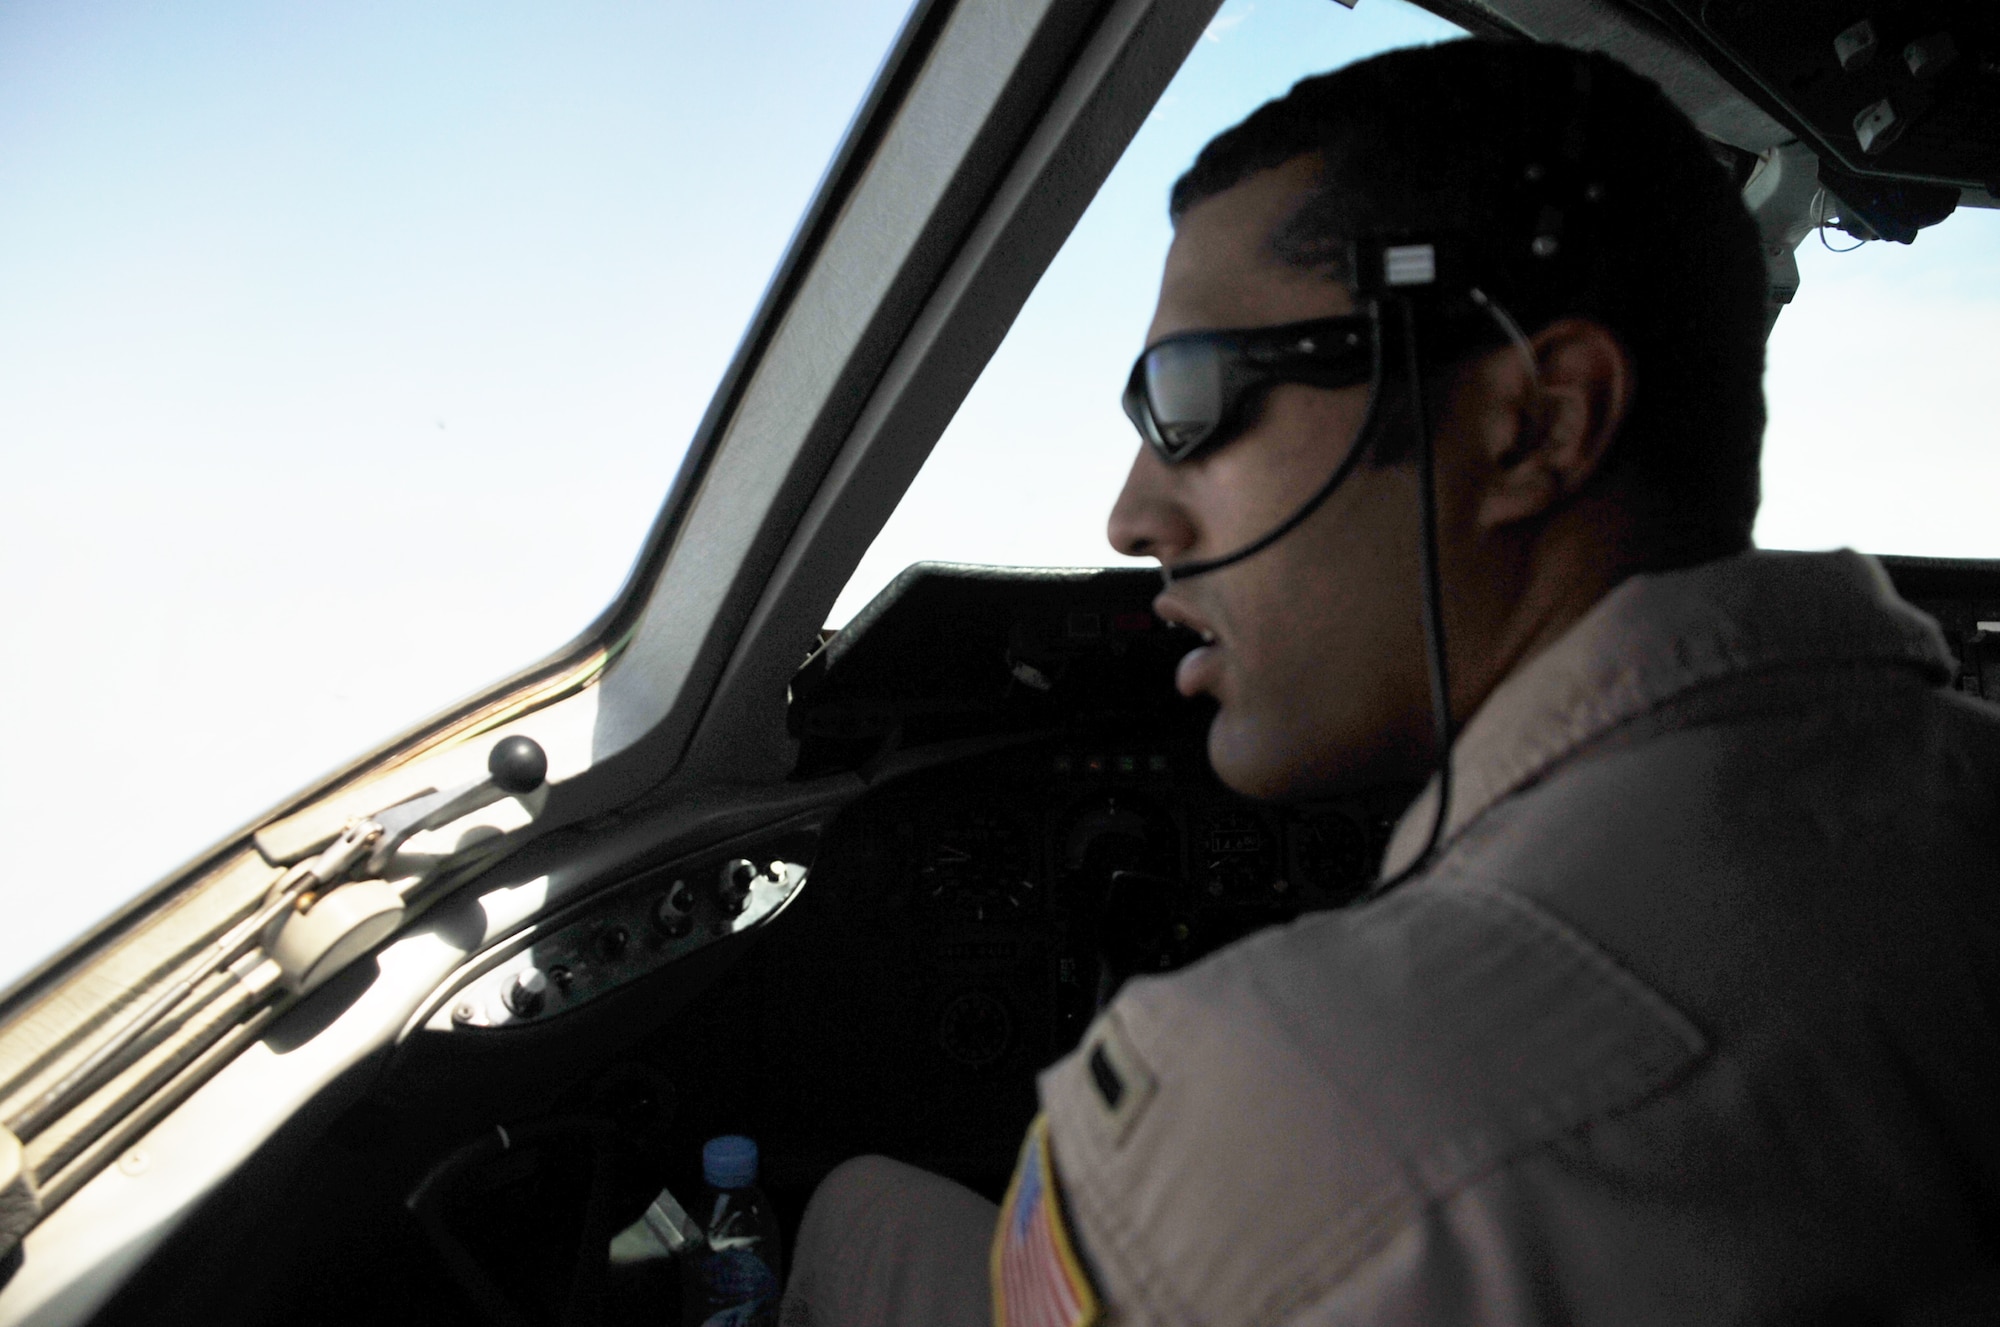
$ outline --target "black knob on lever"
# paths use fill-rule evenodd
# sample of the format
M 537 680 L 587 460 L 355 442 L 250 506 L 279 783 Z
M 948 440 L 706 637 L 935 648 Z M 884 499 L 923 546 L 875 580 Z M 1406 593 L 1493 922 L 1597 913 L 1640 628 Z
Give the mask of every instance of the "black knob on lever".
M 379 875 L 404 843 L 418 833 L 441 826 L 512 795 L 526 794 L 542 786 L 547 775 L 547 757 L 542 747 L 531 738 L 516 735 L 497 742 L 489 754 L 487 779 L 450 789 L 430 791 L 382 810 L 371 818 L 373 829 L 366 870 Z
M 493 784 L 509 794 L 525 794 L 539 788 L 545 780 L 548 766 L 546 754 L 542 747 L 530 737 L 516 735 L 503 739 L 494 746 L 489 756 L 488 769 Z

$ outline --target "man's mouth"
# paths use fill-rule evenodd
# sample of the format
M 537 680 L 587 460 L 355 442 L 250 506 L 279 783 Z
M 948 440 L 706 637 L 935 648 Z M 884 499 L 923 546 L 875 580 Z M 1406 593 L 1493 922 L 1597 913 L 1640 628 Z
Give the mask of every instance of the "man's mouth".
M 1213 693 L 1219 678 L 1222 646 L 1217 633 L 1188 605 L 1172 597 L 1170 592 L 1161 594 L 1154 602 L 1155 613 L 1164 621 L 1197 633 L 1202 643 L 1183 657 L 1177 667 L 1175 676 L 1176 688 L 1181 694 L 1190 698 L 1205 692 Z

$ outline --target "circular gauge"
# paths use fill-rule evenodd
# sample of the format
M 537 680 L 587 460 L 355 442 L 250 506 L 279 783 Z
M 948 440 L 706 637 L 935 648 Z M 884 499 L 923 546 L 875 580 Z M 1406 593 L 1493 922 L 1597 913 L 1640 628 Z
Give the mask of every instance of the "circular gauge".
M 956 917 L 981 923 L 1012 920 L 1027 913 L 1035 899 L 1034 834 L 1010 816 L 984 811 L 955 817 L 932 827 L 921 847 L 916 870 L 919 894 L 928 906 Z
M 1174 819 L 1149 799 L 1123 794 L 1088 799 L 1070 810 L 1056 830 L 1055 843 L 1060 868 L 1071 875 L 1100 881 L 1121 870 L 1140 870 L 1164 876 L 1177 874 L 1178 834 Z
M 1207 810 L 1194 824 L 1192 845 L 1197 887 L 1210 901 L 1264 905 L 1284 901 L 1288 888 L 1277 859 L 1277 839 L 1270 826 L 1255 814 L 1238 809 L 1217 807 Z
M 990 992 L 974 990 L 962 992 L 950 999 L 940 1012 L 937 1029 L 938 1046 L 952 1062 L 969 1069 L 984 1069 L 994 1066 L 1006 1058 L 1014 1043 L 1014 1019 L 1005 1001 Z

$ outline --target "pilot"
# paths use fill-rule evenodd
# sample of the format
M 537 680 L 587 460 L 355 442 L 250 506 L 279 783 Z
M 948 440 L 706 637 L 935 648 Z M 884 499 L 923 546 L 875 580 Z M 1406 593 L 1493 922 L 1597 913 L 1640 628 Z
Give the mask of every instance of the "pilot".
M 797 1324 L 1814 1323 L 2000 1321 L 2000 714 L 1951 690 L 1944 639 L 1863 555 L 1755 552 L 1766 288 L 1758 237 L 1726 169 L 1654 84 L 1605 58 L 1549 47 L 1468 41 L 1390 53 L 1302 83 L 1211 142 L 1171 192 L 1175 234 L 1154 319 L 1126 399 L 1144 440 L 1109 522 L 1115 547 L 1162 563 L 1159 615 L 1200 633 L 1177 686 L 1217 701 L 1208 754 L 1226 784 L 1257 799 L 1311 799 L 1374 783 L 1431 779 L 1397 827 L 1373 898 L 1259 933 L 1177 973 L 1131 980 L 1039 1084 L 1041 1106 L 1002 1204 L 882 1157 L 849 1162 L 824 1182 L 805 1216 L 785 1320 Z

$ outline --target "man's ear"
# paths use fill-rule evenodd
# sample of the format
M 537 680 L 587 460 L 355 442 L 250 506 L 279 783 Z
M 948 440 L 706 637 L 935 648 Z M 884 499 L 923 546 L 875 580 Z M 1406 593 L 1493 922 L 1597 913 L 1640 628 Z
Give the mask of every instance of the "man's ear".
M 1546 514 L 1581 490 L 1597 473 L 1627 413 L 1635 385 L 1635 369 L 1629 352 L 1608 328 L 1590 319 L 1566 316 L 1539 330 L 1527 343 L 1534 360 L 1532 370 L 1521 347 L 1511 346 L 1489 353 L 1479 375 L 1490 393 L 1486 486 L 1478 507 L 1479 525 L 1491 530 Z

